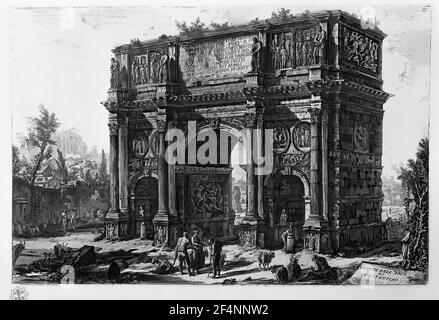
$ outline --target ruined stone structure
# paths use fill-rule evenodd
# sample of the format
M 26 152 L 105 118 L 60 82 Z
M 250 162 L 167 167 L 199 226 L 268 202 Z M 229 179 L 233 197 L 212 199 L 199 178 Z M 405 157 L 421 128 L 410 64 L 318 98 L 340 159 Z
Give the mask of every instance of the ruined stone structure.
M 110 148 L 111 208 L 106 218 L 107 236 L 153 236 L 157 245 L 173 245 L 181 232 L 196 226 L 205 234 L 227 236 L 233 232 L 234 213 L 230 166 L 207 164 L 169 164 L 165 161 L 166 133 L 170 128 L 179 128 L 188 133 L 188 121 L 197 120 L 197 133 L 210 128 L 236 135 L 243 129 L 273 128 L 274 170 L 268 175 L 254 175 L 256 164 L 249 160 L 245 166 L 247 178 L 247 202 L 245 216 L 240 223 L 240 240 L 244 246 L 277 247 L 281 242 L 281 233 L 293 223 L 296 238 L 304 240 L 304 247 L 324 253 L 346 246 L 372 246 L 381 240 L 381 205 L 382 201 L 381 174 L 383 105 L 390 96 L 382 90 L 382 44 L 385 34 L 376 29 L 364 29 L 358 19 L 340 11 L 327 11 L 294 17 L 283 23 L 236 26 L 225 31 L 207 32 L 201 35 L 173 37 L 144 42 L 136 41 L 115 48 L 111 66 L 111 87 L 104 105 L 109 113 Z M 249 135 L 244 143 L 247 149 L 259 146 L 263 139 Z M 187 145 L 195 137 L 185 136 Z

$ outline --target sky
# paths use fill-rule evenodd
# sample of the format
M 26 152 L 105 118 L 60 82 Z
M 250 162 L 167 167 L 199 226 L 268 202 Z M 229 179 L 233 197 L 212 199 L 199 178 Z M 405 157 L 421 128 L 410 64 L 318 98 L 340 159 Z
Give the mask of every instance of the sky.
M 14 144 L 18 142 L 17 136 L 26 132 L 26 117 L 36 115 L 40 104 L 44 104 L 49 110 L 55 112 L 61 123 L 61 130 L 76 127 L 89 147 L 96 145 L 108 152 L 109 142 L 107 123 L 108 119 L 107 111 L 100 103 L 105 100 L 109 85 L 111 49 L 120 44 L 129 43 L 130 39 L 137 38 L 144 40 L 155 38 L 163 34 L 178 34 L 175 21 L 193 21 L 197 16 L 208 25 L 213 21 L 223 23 L 238 24 L 247 22 L 255 18 L 268 18 L 280 5 L 276 3 L 271 5 L 240 6 L 132 7 L 25 8 L 11 9 L 9 29 L 10 53 L 10 103 L 12 118 L 12 136 Z M 428 134 L 429 113 L 430 67 L 430 9 L 419 5 L 403 6 L 393 5 L 366 7 L 339 5 L 335 8 L 330 6 L 298 7 L 283 5 L 294 13 L 300 13 L 306 10 L 342 9 L 359 15 L 366 12 L 375 16 L 384 32 L 388 35 L 383 44 L 383 72 L 384 90 L 394 95 L 384 106 L 383 161 L 383 175 L 394 175 L 393 165 L 403 163 L 414 156 L 419 140 Z

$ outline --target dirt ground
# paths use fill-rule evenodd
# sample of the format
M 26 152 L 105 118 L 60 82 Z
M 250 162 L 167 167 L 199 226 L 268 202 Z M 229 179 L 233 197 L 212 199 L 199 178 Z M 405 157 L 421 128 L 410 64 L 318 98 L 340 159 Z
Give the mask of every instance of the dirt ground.
M 260 270 L 258 263 L 259 249 L 245 250 L 238 244 L 226 244 L 223 249 L 226 255 L 226 263 L 220 277 L 214 279 L 208 276 L 210 267 L 206 258 L 207 266 L 201 270 L 201 274 L 194 276 L 189 276 L 186 269 L 183 276 L 178 271 L 170 275 L 160 275 L 154 273 L 155 267 L 152 263 L 134 263 L 122 271 L 122 275 L 126 275 L 125 279 L 130 279 L 126 283 L 171 284 L 237 284 L 241 285 L 256 284 L 268 284 L 279 285 L 273 274 L 270 270 Z M 27 265 L 36 260 L 43 258 L 44 251 L 53 253 L 53 247 L 58 243 L 63 243 L 72 248 L 79 248 L 86 244 L 94 246 L 96 252 L 109 252 L 119 250 L 135 250 L 132 252 L 147 252 L 147 257 L 155 257 L 163 254 L 169 261 L 173 261 L 173 251 L 168 249 L 158 249 L 152 245 L 152 241 L 139 239 L 112 242 L 107 240 L 93 241 L 97 234 L 91 232 L 77 232 L 60 237 L 27 239 L 25 249 L 17 260 L 16 267 Z M 339 267 L 342 271 L 342 277 L 338 284 L 343 284 L 345 280 L 351 276 L 362 262 L 368 262 L 397 267 L 401 263 L 400 245 L 396 243 L 387 243 L 375 249 L 354 255 L 337 256 L 323 255 L 331 267 Z M 13 277 L 13 283 L 33 283 L 37 284 L 50 283 L 47 279 L 47 274 L 37 272 L 20 274 L 17 271 Z M 312 252 L 302 251 L 296 254 L 303 273 L 310 269 Z M 276 249 L 271 265 L 287 265 L 290 260 L 290 255 Z M 320 280 L 305 280 L 292 282 L 287 284 L 325 284 L 328 283 Z

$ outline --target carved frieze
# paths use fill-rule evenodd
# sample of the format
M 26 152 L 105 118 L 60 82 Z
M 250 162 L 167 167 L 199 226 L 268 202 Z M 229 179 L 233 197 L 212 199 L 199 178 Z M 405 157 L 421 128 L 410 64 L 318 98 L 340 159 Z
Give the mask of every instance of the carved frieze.
M 370 154 L 360 153 L 345 151 L 331 151 L 329 154 L 329 158 L 333 160 L 336 165 L 364 166 L 379 167 L 381 166 L 381 155 L 377 154 Z
M 272 68 L 276 70 L 278 69 L 282 69 L 286 68 L 293 67 L 294 51 L 293 33 L 291 32 L 286 32 L 276 33 L 272 35 L 272 39 L 270 44 L 271 64 Z
M 320 25 L 309 28 L 297 30 L 295 34 L 295 67 L 304 66 L 315 64 L 319 64 L 324 63 L 326 52 L 326 45 L 327 35 L 326 24 L 320 24 Z
M 311 143 L 311 128 L 310 123 L 305 121 L 301 121 L 294 126 L 292 130 L 292 138 L 294 147 L 298 150 L 302 152 L 306 152 L 310 151 Z
M 169 77 L 170 61 L 167 48 L 164 48 L 160 50 L 152 50 L 144 54 L 133 56 L 131 60 L 130 72 L 131 78 L 131 83 L 133 86 L 140 85 L 152 84 L 157 83 L 163 83 L 167 81 Z M 175 57 L 173 61 L 173 66 L 175 69 Z
M 284 166 L 295 166 L 308 165 L 310 162 L 310 153 L 293 153 L 291 154 L 282 154 L 281 157 L 281 164 Z
M 207 212 L 216 213 L 223 213 L 224 206 L 223 203 L 223 187 L 221 183 L 209 182 L 197 182 L 192 185 L 192 199 L 195 211 L 203 213 Z
M 344 26 L 342 30 L 343 44 L 343 51 L 342 56 L 343 60 L 347 62 L 352 65 L 362 68 L 374 73 L 378 73 L 379 59 L 379 46 L 378 42 L 349 28 Z

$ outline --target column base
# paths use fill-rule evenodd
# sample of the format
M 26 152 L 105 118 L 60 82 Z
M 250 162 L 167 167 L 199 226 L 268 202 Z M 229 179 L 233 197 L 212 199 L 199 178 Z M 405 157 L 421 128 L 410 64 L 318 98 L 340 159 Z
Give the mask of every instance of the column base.
M 256 71 L 252 71 L 246 74 L 246 86 L 252 87 L 259 86 L 263 85 L 264 78 L 264 74 L 262 72 Z
M 123 238 L 127 236 L 128 226 L 128 215 L 114 210 L 112 213 L 110 209 L 105 219 L 105 230 L 106 238 Z
M 158 246 L 165 247 L 174 248 L 177 242 L 178 238 L 178 222 L 174 216 L 165 215 L 161 214 L 157 214 L 153 219 L 154 231 L 154 240 L 153 245 Z

